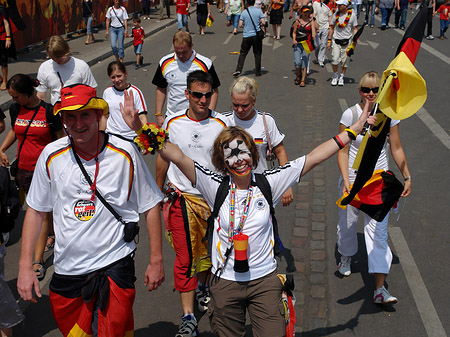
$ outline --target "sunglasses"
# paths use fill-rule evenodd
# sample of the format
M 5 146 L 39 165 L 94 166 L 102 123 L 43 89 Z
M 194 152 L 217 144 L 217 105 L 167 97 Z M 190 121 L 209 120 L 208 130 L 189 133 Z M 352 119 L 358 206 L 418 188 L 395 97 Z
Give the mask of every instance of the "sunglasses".
M 201 99 L 204 95 L 206 99 L 211 97 L 213 93 L 212 91 L 204 93 L 195 91 L 192 91 L 188 89 L 188 92 L 193 96 L 198 99 Z
M 374 94 L 378 93 L 379 87 L 375 87 L 371 88 L 367 87 L 362 87 L 360 88 L 362 92 L 366 94 L 370 93 L 371 90 Z

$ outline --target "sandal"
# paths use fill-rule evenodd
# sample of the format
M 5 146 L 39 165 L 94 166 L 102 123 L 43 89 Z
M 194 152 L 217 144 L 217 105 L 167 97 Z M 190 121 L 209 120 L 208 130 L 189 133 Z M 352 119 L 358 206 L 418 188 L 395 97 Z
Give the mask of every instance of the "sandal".
M 300 83 L 300 87 L 305 87 L 305 81 L 302 80 Z
M 294 82 L 296 84 L 294 85 L 299 85 L 300 83 L 300 78 L 296 78 Z
M 42 261 L 33 261 L 32 264 L 33 266 L 36 265 L 40 267 L 37 269 L 33 269 L 37 277 L 38 281 L 42 281 L 45 278 L 46 270 L 44 266 L 44 262 Z
M 55 242 L 55 235 L 48 235 L 47 241 L 46 244 L 44 251 L 45 252 L 47 252 L 54 248 Z

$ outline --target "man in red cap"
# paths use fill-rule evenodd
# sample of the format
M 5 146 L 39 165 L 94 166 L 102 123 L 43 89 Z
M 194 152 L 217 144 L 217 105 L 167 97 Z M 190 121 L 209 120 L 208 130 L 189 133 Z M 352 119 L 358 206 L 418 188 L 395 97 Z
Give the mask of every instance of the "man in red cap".
M 142 157 L 132 143 L 99 131 L 99 124 L 102 115 L 108 112 L 108 105 L 102 98 L 96 98 L 96 89 L 82 84 L 77 84 L 61 89 L 61 103 L 55 106 L 55 114 L 60 113 L 67 136 L 47 145 L 38 160 L 27 200 L 28 207 L 23 226 L 21 253 L 19 265 L 18 292 L 25 301 L 37 302 L 32 290 L 41 298 L 40 287 L 31 264 L 35 244 L 45 212 L 53 212 L 55 235 L 54 262 L 55 272 L 50 283 L 50 298 L 52 311 L 59 328 L 64 336 L 75 335 L 122 336 L 131 334 L 134 328 L 132 307 L 135 295 L 134 253 L 136 246 L 132 238 L 126 238 L 128 232 L 124 228 L 135 229 L 140 213 L 144 213 L 150 241 L 150 262 L 145 273 L 145 281 L 149 291 L 156 289 L 164 280 L 161 245 L 161 227 L 159 206 L 162 196 Z

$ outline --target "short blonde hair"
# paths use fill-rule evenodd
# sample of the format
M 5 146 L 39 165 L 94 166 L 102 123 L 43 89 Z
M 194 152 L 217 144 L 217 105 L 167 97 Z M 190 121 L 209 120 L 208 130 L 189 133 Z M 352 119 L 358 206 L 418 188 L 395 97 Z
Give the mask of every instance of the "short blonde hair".
M 257 95 L 259 86 L 257 81 L 251 78 L 243 76 L 235 80 L 232 84 L 230 88 L 230 92 L 232 96 L 233 93 L 243 94 L 248 92 L 248 95 L 255 100 L 256 100 Z
M 173 39 L 173 44 L 177 43 L 178 44 L 186 43 L 188 46 L 192 46 L 192 37 L 190 34 L 190 33 L 182 31 L 178 31 L 174 34 Z
M 53 57 L 58 58 L 70 55 L 70 48 L 67 42 L 61 37 L 57 35 L 55 35 L 50 37 L 47 43 L 46 47 L 46 51 L 49 56 Z
M 363 75 L 360 80 L 359 84 L 358 89 L 365 85 L 362 85 L 368 82 L 372 82 L 374 85 L 378 85 L 379 86 L 381 81 L 381 77 L 377 72 L 373 71 L 369 71 L 364 74 Z
M 258 149 L 254 141 L 252 136 L 242 128 L 237 126 L 231 126 L 223 130 L 216 138 L 213 144 L 212 153 L 211 157 L 212 163 L 218 171 L 224 174 L 228 174 L 228 169 L 225 161 L 223 149 L 224 145 L 228 144 L 233 140 L 238 137 L 242 139 L 248 148 L 250 150 L 253 162 L 253 168 L 257 167 L 259 160 L 259 154 Z

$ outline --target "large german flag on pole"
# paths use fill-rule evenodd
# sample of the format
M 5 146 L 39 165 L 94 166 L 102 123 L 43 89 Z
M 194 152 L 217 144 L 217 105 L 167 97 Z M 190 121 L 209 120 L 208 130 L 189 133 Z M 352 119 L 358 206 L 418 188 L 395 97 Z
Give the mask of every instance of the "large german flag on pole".
M 384 72 L 381 80 L 382 86 L 372 113 L 376 113 L 377 119 L 376 123 L 364 137 L 360 147 L 353 166 L 358 172 L 354 183 L 349 195 L 341 200 L 341 205 L 347 205 L 363 187 L 372 176 L 374 168 L 385 142 L 390 126 L 390 119 L 401 120 L 410 117 L 422 107 L 426 100 L 427 94 L 426 85 L 424 80 L 413 65 L 420 47 L 423 38 L 427 16 L 427 9 L 424 5 L 409 26 L 399 45 L 396 56 Z

